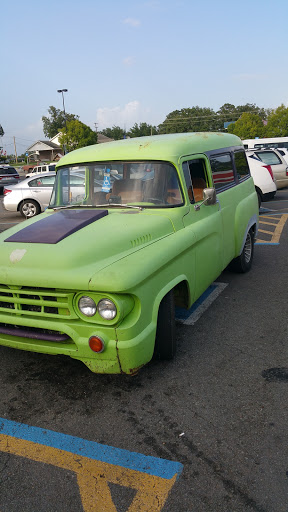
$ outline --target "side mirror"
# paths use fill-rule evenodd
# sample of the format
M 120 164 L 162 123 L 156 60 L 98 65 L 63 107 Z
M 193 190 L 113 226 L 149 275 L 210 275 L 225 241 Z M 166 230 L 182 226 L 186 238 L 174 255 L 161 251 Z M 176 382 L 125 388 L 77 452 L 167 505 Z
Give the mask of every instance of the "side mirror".
M 214 205 L 215 205 L 217 201 L 216 192 L 215 188 L 205 188 L 203 191 L 203 202 L 199 204 L 194 205 L 194 207 L 195 211 L 199 211 L 201 206 L 204 204 L 207 206 Z

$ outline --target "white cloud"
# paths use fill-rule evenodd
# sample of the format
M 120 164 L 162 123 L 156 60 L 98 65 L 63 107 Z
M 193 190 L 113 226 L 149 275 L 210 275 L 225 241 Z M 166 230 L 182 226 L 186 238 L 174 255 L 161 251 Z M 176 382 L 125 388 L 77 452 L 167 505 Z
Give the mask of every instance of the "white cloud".
M 138 27 L 140 25 L 140 21 L 138 19 L 132 18 L 125 18 L 127 19 L 123 20 L 123 23 L 133 27 Z
M 124 105 L 124 107 L 118 106 L 110 108 L 99 108 L 97 111 L 97 118 L 98 130 L 100 131 L 105 128 L 110 127 L 114 125 L 128 130 L 136 123 L 142 122 L 144 120 L 140 116 L 144 116 L 144 112 L 139 101 L 135 100 Z
M 131 56 L 127 56 L 127 57 L 122 60 L 124 61 L 122 61 L 125 66 L 128 67 L 132 66 L 135 62 L 135 58 Z

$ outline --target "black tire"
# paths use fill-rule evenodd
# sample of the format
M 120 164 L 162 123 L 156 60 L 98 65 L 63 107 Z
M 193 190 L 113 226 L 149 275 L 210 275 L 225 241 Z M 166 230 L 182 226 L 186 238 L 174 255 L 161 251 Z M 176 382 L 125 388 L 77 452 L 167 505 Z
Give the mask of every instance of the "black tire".
M 257 191 L 258 202 L 258 206 L 260 209 L 262 198 L 261 200 L 261 196 L 259 192 L 257 190 L 256 193 Z
M 41 210 L 40 206 L 36 201 L 27 199 L 22 202 L 19 208 L 19 210 L 22 216 L 26 218 L 31 218 L 34 216 L 39 214 Z
M 155 358 L 161 360 L 171 360 L 174 358 L 176 351 L 176 339 L 175 316 L 175 312 L 174 293 L 172 289 L 162 300 L 159 307 L 158 316 L 154 355 Z
M 251 228 L 247 234 L 247 235 L 243 249 L 240 255 L 231 262 L 229 266 L 229 269 L 235 272 L 240 273 L 246 273 L 251 269 L 253 260 L 254 252 L 254 234 Z

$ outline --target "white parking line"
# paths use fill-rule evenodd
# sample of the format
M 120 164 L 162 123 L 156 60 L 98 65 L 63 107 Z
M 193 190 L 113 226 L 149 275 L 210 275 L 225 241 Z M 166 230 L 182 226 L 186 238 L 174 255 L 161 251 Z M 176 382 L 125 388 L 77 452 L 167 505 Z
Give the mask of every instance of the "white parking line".
M 187 312 L 186 310 L 183 316 L 183 309 L 176 308 L 176 320 L 181 323 L 185 325 L 194 325 L 220 294 L 228 285 L 228 283 L 224 283 L 214 282 L 203 294 L 192 306 Z

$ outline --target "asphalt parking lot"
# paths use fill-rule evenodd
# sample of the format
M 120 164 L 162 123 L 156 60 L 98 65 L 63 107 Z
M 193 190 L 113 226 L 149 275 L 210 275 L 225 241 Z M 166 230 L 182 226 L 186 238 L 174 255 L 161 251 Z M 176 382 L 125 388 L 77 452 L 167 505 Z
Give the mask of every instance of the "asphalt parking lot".
M 0 512 L 89 512 L 159 512 L 288 512 L 288 458 L 287 411 L 288 361 L 287 311 L 288 189 L 278 191 L 275 200 L 262 205 L 260 226 L 251 273 L 240 275 L 224 271 L 215 284 L 220 293 L 204 308 L 189 322 L 177 321 L 177 357 L 171 362 L 151 362 L 134 377 L 94 375 L 80 362 L 62 357 L 53 357 L 0 347 L 2 365 L 0 407 Z M 0 198 L 0 232 L 23 220 L 20 215 L 5 212 Z

